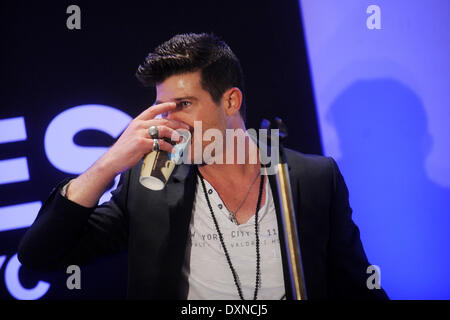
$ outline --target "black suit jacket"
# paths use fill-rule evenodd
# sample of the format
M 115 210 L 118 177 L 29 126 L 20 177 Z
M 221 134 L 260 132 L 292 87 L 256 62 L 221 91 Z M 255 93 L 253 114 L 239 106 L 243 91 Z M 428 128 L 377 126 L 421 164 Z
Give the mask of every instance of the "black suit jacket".
M 165 188 L 160 191 L 152 191 L 142 186 L 138 181 L 141 167 L 141 163 L 122 174 L 119 184 L 110 201 L 94 208 L 85 208 L 61 196 L 60 189 L 68 180 L 63 181 L 51 194 L 42 207 L 35 221 L 25 234 L 19 246 L 18 257 L 22 264 L 33 269 L 48 271 L 65 268 L 72 264 L 83 264 L 99 256 L 111 254 L 128 249 L 128 297 L 143 299 L 184 299 L 180 289 L 182 282 L 182 265 L 184 261 L 188 231 L 195 194 L 197 178 L 192 166 L 186 165 L 177 166 Z M 351 219 L 352 211 L 349 205 L 347 188 L 334 159 L 325 157 L 306 155 L 286 149 L 291 184 L 295 209 L 307 291 L 309 299 L 326 299 L 330 298 L 349 299 L 383 299 L 388 297 L 382 289 L 369 290 L 365 284 L 369 275 L 365 272 L 369 264 L 362 246 L 358 229 Z M 283 233 L 279 231 L 287 299 L 291 296 Z M 276 190 L 275 176 L 268 176 L 278 217 L 278 226 L 281 231 L 280 208 Z

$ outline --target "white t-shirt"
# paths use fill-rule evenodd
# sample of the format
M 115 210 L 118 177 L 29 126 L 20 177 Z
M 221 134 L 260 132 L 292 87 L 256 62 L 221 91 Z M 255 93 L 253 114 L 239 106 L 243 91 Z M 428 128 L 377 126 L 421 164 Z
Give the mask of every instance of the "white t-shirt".
M 188 284 L 187 299 L 209 299 L 226 300 L 240 299 L 237 290 L 232 273 L 225 256 L 206 200 L 199 176 L 198 178 L 197 189 L 190 225 L 190 231 L 183 273 Z M 238 225 L 231 221 L 229 212 L 218 194 L 209 182 L 204 180 L 208 196 L 232 263 L 239 279 L 244 299 L 253 299 L 255 287 L 256 275 L 255 218 L 254 214 L 245 224 Z M 265 188 L 266 200 L 259 213 L 260 265 L 260 286 L 257 299 L 280 299 L 285 298 L 285 291 L 276 213 L 270 186 L 266 177 Z

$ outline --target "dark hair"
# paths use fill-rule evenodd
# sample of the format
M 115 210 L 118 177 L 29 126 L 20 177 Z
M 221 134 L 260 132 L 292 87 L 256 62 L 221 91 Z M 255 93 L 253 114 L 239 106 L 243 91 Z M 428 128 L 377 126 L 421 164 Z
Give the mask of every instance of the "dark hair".
M 139 65 L 136 75 L 139 81 L 145 86 L 153 86 L 164 81 L 169 76 L 190 72 L 201 71 L 201 85 L 203 89 L 209 92 L 213 100 L 216 104 L 220 103 L 223 93 L 228 89 L 232 87 L 238 87 L 244 95 L 244 84 L 242 68 L 238 59 L 227 44 L 212 34 L 203 33 L 199 34 L 189 33 L 187 34 L 178 34 L 160 45 L 151 53 L 146 58 L 143 64 Z M 245 102 L 243 98 L 240 113 L 245 122 Z

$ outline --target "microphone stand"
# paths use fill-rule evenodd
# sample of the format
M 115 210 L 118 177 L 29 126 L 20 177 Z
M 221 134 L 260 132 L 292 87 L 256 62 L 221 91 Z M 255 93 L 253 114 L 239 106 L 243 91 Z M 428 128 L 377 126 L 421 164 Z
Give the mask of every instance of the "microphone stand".
M 291 288 L 293 296 L 293 300 L 307 300 L 307 295 L 305 283 L 298 235 L 296 218 L 290 181 L 286 154 L 283 146 L 280 141 L 279 146 L 279 157 L 280 161 L 277 165 L 277 172 L 276 177 L 278 194 L 281 212 L 281 218 L 284 230 L 285 248 L 286 255 L 288 262 Z M 287 137 L 287 129 L 280 118 L 275 118 L 279 131 L 280 140 L 283 140 Z M 262 127 L 270 127 L 270 122 L 264 118 Z

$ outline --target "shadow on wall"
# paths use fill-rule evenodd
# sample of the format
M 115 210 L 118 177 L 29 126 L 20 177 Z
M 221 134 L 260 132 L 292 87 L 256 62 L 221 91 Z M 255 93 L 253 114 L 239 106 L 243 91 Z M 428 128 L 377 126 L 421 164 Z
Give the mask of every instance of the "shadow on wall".
M 423 104 L 416 94 L 402 83 L 390 78 L 356 81 L 343 91 L 332 104 L 328 116 L 331 124 L 336 128 L 343 157 L 338 161 L 350 191 L 350 201 L 354 214 L 353 218 L 361 230 L 361 237 L 370 262 L 381 267 L 382 285 L 392 299 L 450 299 L 450 258 L 448 246 L 450 239 L 450 189 L 445 189 L 434 183 L 427 177 L 425 169 L 425 160 L 431 148 L 432 141 L 427 129 L 427 120 Z

